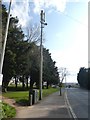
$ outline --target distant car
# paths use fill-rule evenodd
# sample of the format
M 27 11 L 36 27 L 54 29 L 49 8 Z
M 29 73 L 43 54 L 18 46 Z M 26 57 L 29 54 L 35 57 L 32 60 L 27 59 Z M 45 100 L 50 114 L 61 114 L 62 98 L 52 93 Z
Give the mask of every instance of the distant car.
M 69 85 L 68 84 L 68 88 L 71 88 L 73 86 Z

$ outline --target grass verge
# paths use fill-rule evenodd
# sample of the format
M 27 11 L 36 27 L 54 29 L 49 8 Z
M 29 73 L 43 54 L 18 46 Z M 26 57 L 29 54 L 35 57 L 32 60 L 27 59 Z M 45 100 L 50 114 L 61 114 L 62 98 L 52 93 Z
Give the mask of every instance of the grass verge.
M 59 91 L 59 88 L 50 88 L 48 89 L 43 89 L 42 96 L 45 97 L 55 92 Z
M 28 105 L 29 93 L 29 91 L 15 91 L 17 92 L 12 92 L 2 93 L 3 96 L 11 99 L 14 99 L 16 102 L 17 103 L 23 106 L 24 106 Z
M 16 102 L 17 103 L 23 106 L 27 106 L 29 103 L 29 91 L 15 91 L 17 92 L 12 92 L 2 93 L 2 95 L 11 99 L 14 99 Z M 59 91 L 59 88 L 51 88 L 47 89 L 44 89 L 42 90 L 42 94 L 43 98 L 55 92 Z

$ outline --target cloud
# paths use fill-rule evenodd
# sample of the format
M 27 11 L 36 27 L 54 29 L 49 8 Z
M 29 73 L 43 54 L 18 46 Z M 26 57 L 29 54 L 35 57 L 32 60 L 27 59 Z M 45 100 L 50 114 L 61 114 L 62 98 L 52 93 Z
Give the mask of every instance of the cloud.
M 29 14 L 30 12 L 29 6 L 30 8 L 29 4 L 29 0 L 24 0 L 26 1 L 18 2 L 13 2 L 12 6 L 11 13 L 15 18 L 16 15 L 19 19 L 19 22 L 22 26 L 23 27 L 27 26 L 30 21 L 32 18 Z M 15 1 L 16 0 L 14 0 L 14 1 Z
M 22 27 L 26 27 L 32 18 L 29 14 L 30 12 L 29 0 L 12 0 L 11 9 L 11 13 L 13 17 L 16 17 L 17 16 L 19 20 L 20 25 L 22 25 Z M 10 0 L 3 0 L 3 2 L 7 2 L 9 6 L 9 4 Z
M 34 6 L 33 10 L 35 14 L 36 13 L 40 14 L 41 9 L 51 8 L 47 10 L 49 10 L 49 12 L 52 12 L 53 11 L 53 7 L 56 11 L 64 12 L 66 7 L 66 4 L 67 0 L 12 0 L 12 4 L 11 11 L 12 16 L 15 17 L 17 16 L 19 20 L 19 22 L 22 26 L 23 27 L 29 26 L 28 25 L 31 20 L 32 19 L 33 19 L 31 15 L 30 17 L 30 9 L 31 11 L 30 6 L 30 2 L 33 2 Z M 8 6 L 10 1 L 11 0 L 3 0 L 3 2 L 8 2 Z
M 41 9 L 46 9 L 46 8 L 49 8 L 49 13 L 51 13 L 53 11 L 52 9 L 55 9 L 56 11 L 58 11 L 58 12 L 65 12 L 66 6 L 68 2 L 82 2 L 81 0 L 33 0 L 35 7 L 34 7 L 34 12 L 40 14 L 40 11 Z M 83 0 L 83 2 L 88 2 L 88 0 Z M 51 10 L 50 10 L 51 9 Z
M 34 10 L 35 13 L 40 13 L 41 8 L 42 9 L 49 8 L 53 9 L 53 8 L 58 11 L 60 12 L 64 12 L 66 7 L 67 0 L 34 0 L 35 7 Z
M 48 9 L 48 13 L 54 12 L 52 11 L 55 10 L 59 12 L 67 12 L 65 11 L 67 3 L 68 2 L 78 2 L 81 0 L 12 0 L 12 5 L 11 14 L 15 17 L 17 16 L 19 19 L 19 23 L 23 26 L 21 27 L 25 27 L 27 25 L 28 27 L 28 23 L 29 23 L 31 19 L 33 19 L 31 15 L 30 17 L 30 13 L 29 15 L 31 9 L 30 8 L 30 3 L 32 2 L 34 4 L 34 8 L 33 9 L 34 13 L 36 13 L 40 14 L 41 9 Z M 8 2 L 9 5 L 10 0 L 3 0 L 3 2 Z

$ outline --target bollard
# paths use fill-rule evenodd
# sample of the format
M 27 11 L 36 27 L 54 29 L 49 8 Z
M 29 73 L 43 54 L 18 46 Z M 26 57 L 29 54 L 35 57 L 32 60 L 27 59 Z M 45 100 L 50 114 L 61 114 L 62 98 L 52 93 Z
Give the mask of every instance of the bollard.
M 32 94 L 30 94 L 29 99 L 29 105 L 32 106 Z
M 36 88 L 33 92 L 34 98 L 34 104 L 38 102 L 38 93 Z
M 37 91 L 33 90 L 33 99 L 34 105 L 36 102 L 36 92 Z
M 30 106 L 37 103 L 38 101 L 38 93 L 36 89 L 31 90 L 33 91 L 29 91 L 29 104 Z

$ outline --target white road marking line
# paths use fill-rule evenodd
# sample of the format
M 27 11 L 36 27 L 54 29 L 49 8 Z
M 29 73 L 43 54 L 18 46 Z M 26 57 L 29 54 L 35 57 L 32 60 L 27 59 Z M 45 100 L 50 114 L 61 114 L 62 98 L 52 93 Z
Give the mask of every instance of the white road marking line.
M 77 117 L 74 112 L 69 102 L 67 95 L 67 93 L 65 91 L 66 103 L 68 106 L 70 113 L 69 111 L 69 115 L 71 113 L 70 117 L 72 114 L 72 117 L 76 120 L 77 120 Z

